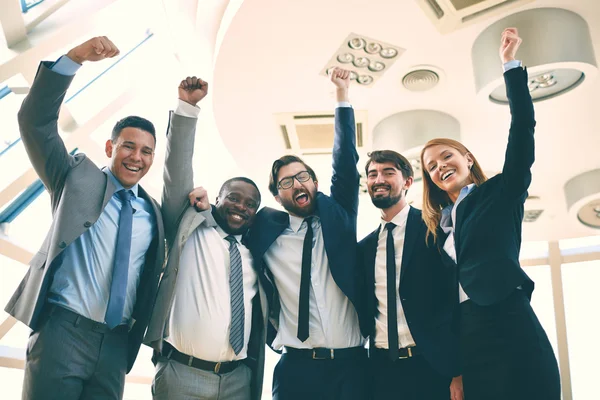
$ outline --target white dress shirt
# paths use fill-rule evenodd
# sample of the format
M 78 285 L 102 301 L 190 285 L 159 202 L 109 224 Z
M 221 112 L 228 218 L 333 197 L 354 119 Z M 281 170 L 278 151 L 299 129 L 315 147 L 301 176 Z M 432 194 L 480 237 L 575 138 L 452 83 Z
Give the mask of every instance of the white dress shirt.
M 208 226 L 205 221 L 192 233 L 184 245 L 180 256 L 179 269 L 169 321 L 169 334 L 166 340 L 179 351 L 187 355 L 213 362 L 237 360 L 246 358 L 252 319 L 252 301 L 258 289 L 257 275 L 252 266 L 252 260 L 249 250 L 239 243 L 241 236 L 235 236 L 242 260 L 245 321 L 244 330 L 244 346 L 237 356 L 229 343 L 229 335 L 231 324 L 230 290 L 229 279 L 230 271 L 229 242 L 224 238 L 229 235 L 218 226 Z
M 387 312 L 388 308 L 387 299 L 387 239 L 388 231 L 386 227 L 387 222 L 381 219 L 375 263 L 375 292 L 378 303 L 377 306 L 378 312 L 375 323 L 375 346 L 378 348 L 389 349 L 388 336 L 388 331 Z M 397 326 L 398 334 L 398 342 L 399 348 L 415 346 L 415 342 L 411 334 L 403 309 L 398 290 L 400 283 L 401 268 L 406 227 L 410 206 L 407 205 L 390 221 L 396 225 L 393 231 L 396 271 L 395 281 Z
M 357 313 L 354 307 L 335 282 L 331 273 L 325 249 L 320 218 L 314 216 L 312 221 L 313 237 L 311 264 L 311 281 L 309 301 L 309 337 L 304 343 L 297 338 L 298 323 L 299 293 L 301 277 L 303 244 L 307 229 L 307 223 L 301 218 L 290 215 L 290 224 L 269 248 L 265 254 L 265 261 L 273 276 L 279 294 L 281 306 L 278 333 L 273 343 L 273 348 L 281 349 L 285 346 L 296 348 L 345 348 L 363 345 L 363 339 L 360 332 Z

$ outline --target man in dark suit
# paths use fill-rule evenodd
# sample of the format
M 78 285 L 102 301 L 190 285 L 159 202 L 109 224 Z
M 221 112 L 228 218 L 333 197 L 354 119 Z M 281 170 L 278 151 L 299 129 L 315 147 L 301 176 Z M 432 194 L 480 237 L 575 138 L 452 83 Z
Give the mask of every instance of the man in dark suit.
M 368 333 L 370 337 L 370 361 L 372 376 L 372 395 L 374 399 L 431 400 L 462 399 L 462 384 L 458 368 L 457 349 L 458 345 L 456 335 L 451 328 L 452 315 L 458 299 L 457 289 L 451 271 L 444 266 L 436 246 L 426 241 L 426 227 L 421 218 L 421 211 L 407 205 L 406 194 L 413 182 L 413 170 L 409 161 L 395 151 L 383 150 L 370 153 L 365 168 L 368 190 L 374 205 L 381 210 L 381 225 L 359 243 L 359 255 L 365 272 L 366 292 L 366 314 L 369 322 Z
M 282 350 L 283 354 L 274 372 L 273 395 L 274 400 L 307 399 L 351 399 L 364 400 L 366 396 L 365 366 L 366 358 L 356 306 L 360 304 L 358 284 L 359 275 L 355 256 L 359 177 L 356 165 L 358 157 L 355 147 L 355 124 L 353 111 L 348 102 L 349 72 L 338 69 L 331 72 L 331 79 L 336 88 L 338 106 L 335 113 L 335 135 L 333 149 L 333 170 L 331 197 L 319 192 L 315 172 L 299 158 L 294 156 L 284 156 L 272 163 L 269 190 L 288 213 L 264 207 L 257 215 L 255 223 L 249 235 L 249 245 L 255 260 L 261 263 L 261 279 L 271 286 L 273 328 L 269 343 L 275 350 Z
M 107 37 L 96 37 L 74 48 L 54 63 L 42 62 L 28 96 L 24 101 L 18 115 L 21 137 L 33 166 L 50 194 L 54 219 L 46 239 L 30 263 L 30 269 L 6 307 L 6 311 L 33 329 L 28 343 L 22 399 L 119 399 L 123 396 L 125 376 L 135 361 L 156 295 L 158 282 L 164 260 L 164 234 L 159 205 L 137 184 L 154 163 L 155 131 L 151 122 L 139 117 L 127 117 L 117 123 L 106 145 L 106 154 L 110 159 L 110 166 L 100 169 L 83 154 L 70 155 L 58 133 L 57 123 L 60 106 L 75 73 L 83 62 L 103 60 L 120 54 L 117 48 Z
M 169 254 L 167 266 L 160 284 L 159 293 L 145 339 L 155 350 L 154 359 L 157 368 L 152 390 L 154 400 L 188 399 L 257 400 L 261 398 L 267 318 L 267 301 L 250 253 L 243 238 L 254 219 L 261 200 L 258 188 L 251 179 L 240 177 L 229 179 L 222 185 L 214 207 L 210 205 L 204 190 L 193 198 L 193 204 L 201 213 L 187 206 L 188 194 L 193 187 L 194 176 L 192 163 L 198 117 L 200 109 L 197 105 L 208 93 L 208 83 L 195 77 L 188 77 L 179 84 L 179 100 L 177 108 L 170 116 L 165 163 L 162 208 Z

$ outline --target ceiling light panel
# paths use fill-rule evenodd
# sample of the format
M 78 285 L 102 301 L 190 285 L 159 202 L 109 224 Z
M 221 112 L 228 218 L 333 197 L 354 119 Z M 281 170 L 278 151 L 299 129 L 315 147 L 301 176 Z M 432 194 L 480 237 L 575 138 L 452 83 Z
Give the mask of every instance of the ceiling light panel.
M 343 68 L 351 71 L 350 79 L 359 85 L 369 87 L 373 85 L 393 64 L 402 54 L 406 50 L 399 47 L 377 40 L 353 33 L 351 33 L 342 43 L 319 74 L 326 76 L 331 69 L 335 67 Z

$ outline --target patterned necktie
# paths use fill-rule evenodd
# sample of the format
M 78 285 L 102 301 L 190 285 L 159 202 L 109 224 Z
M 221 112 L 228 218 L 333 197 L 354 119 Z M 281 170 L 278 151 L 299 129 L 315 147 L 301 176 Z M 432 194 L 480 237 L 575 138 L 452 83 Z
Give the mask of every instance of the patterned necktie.
M 396 295 L 396 272 L 395 253 L 393 229 L 397 226 L 393 223 L 390 222 L 386 224 L 387 233 L 386 250 L 386 273 L 387 279 L 386 283 L 387 289 L 387 314 L 388 336 L 388 342 L 389 356 L 390 360 L 394 361 L 398 359 L 399 355 L 398 333 Z
M 313 234 L 312 225 L 312 217 L 307 217 L 305 221 L 307 225 L 307 229 L 303 244 L 302 261 L 301 277 L 299 299 L 298 323 L 297 338 L 303 342 L 309 337 L 309 299 L 311 276 L 311 264 Z
M 121 190 L 116 193 L 119 199 L 122 203 L 119 219 L 119 223 L 115 250 L 115 254 L 109 300 L 105 316 L 105 320 L 109 328 L 113 329 L 120 324 L 122 320 L 126 297 L 131 245 L 133 212 L 131 201 L 134 196 L 130 190 Z
M 240 353 L 244 344 L 244 320 L 245 316 L 243 288 L 243 278 L 242 261 L 240 253 L 237 247 L 237 241 L 234 236 L 230 235 L 225 238 L 229 243 L 230 269 L 230 279 L 229 277 L 230 289 L 231 324 L 229 341 L 236 355 Z

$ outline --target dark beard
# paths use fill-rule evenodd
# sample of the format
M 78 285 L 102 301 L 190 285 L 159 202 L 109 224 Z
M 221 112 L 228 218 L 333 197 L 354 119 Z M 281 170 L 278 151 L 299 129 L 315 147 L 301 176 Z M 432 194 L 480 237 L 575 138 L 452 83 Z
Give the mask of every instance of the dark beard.
M 385 197 L 372 197 L 372 202 L 375 206 L 376 207 L 380 209 L 386 209 L 396 204 L 400 201 L 401 197 L 401 195 L 395 196 L 390 196 L 392 195 Z

